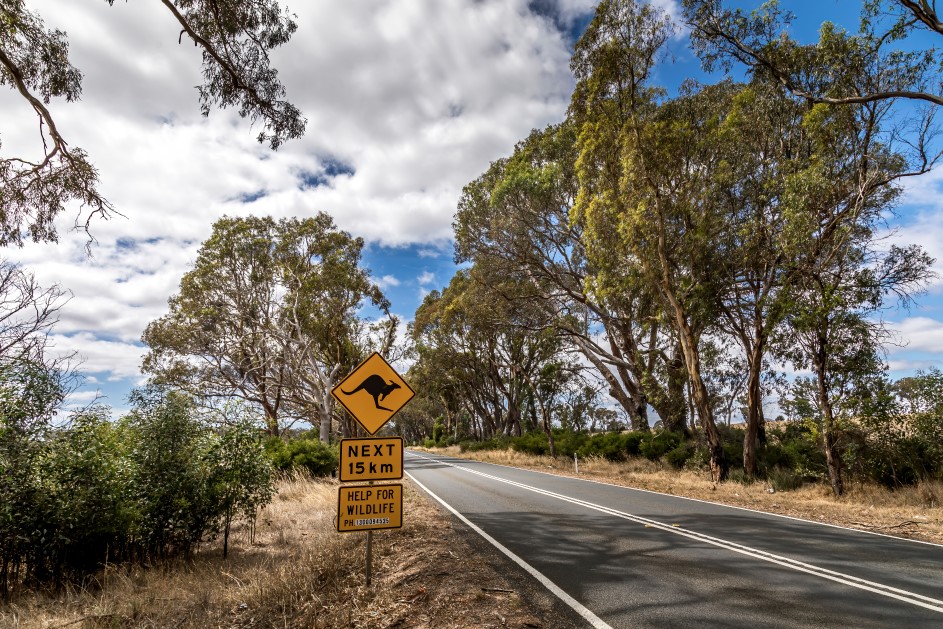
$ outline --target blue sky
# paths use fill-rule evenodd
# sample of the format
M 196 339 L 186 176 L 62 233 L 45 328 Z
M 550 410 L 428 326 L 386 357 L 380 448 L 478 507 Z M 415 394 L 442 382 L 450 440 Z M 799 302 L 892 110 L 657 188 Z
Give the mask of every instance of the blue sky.
M 408 322 L 427 291 L 445 286 L 453 274 L 451 224 L 461 189 L 532 130 L 559 121 L 565 114 L 573 84 L 568 65 L 572 42 L 591 16 L 594 0 L 367 0 L 349 3 L 284 1 L 297 14 L 298 30 L 293 40 L 273 57 L 290 96 L 308 118 L 307 135 L 274 153 L 254 142 L 255 131 L 231 111 L 199 116 L 195 86 L 200 82 L 199 56 L 190 45 L 177 45 L 177 28 L 159 3 L 79 3 L 72 0 L 30 0 L 29 6 L 70 36 L 72 61 L 85 73 L 83 96 L 79 103 L 54 102 L 51 108 L 68 142 L 87 151 L 101 172 L 102 190 L 124 216 L 92 223 L 96 241 L 87 257 L 84 234 L 68 231 L 76 213 L 64 217 L 59 245 L 31 245 L 2 253 L 32 270 L 43 285 L 58 283 L 72 293 L 54 337 L 58 349 L 81 353 L 88 380 L 71 402 L 82 405 L 98 393 L 120 411 L 131 387 L 140 382 L 141 333 L 148 322 L 161 315 L 214 221 L 222 215 L 269 214 L 278 217 L 330 212 L 340 227 L 368 241 L 363 259 L 392 303 L 392 311 Z M 910 347 L 892 349 L 888 357 L 896 377 L 943 361 L 943 283 L 940 279 L 912 312 L 886 312 Z M 899 241 L 919 243 L 943 259 L 941 176 L 936 172 L 910 183 L 894 223 Z M 0 93 L 0 133 L 3 155 L 30 156 L 39 142 L 34 119 L 18 96 L 4 89 Z M 811 42 L 824 18 L 855 29 L 859 2 L 825 0 L 788 3 L 798 15 L 793 35 Z M 688 76 L 706 80 L 683 32 L 669 45 L 674 61 L 660 66 L 656 79 L 672 91 Z M 659 0 L 659 6 L 676 13 L 674 0 Z

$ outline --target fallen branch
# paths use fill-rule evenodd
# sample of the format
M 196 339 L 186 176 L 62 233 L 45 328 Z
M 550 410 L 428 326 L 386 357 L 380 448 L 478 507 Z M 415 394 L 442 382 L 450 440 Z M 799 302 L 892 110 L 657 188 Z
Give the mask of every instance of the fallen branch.
M 488 592 L 509 593 L 517 593 L 513 590 L 500 588 L 493 588 L 483 587 L 480 589 L 484 592 Z
M 893 529 L 922 524 L 922 523 L 910 520 L 907 520 L 895 525 L 881 526 L 866 523 L 858 522 L 852 522 L 852 524 L 868 528 L 883 530 Z

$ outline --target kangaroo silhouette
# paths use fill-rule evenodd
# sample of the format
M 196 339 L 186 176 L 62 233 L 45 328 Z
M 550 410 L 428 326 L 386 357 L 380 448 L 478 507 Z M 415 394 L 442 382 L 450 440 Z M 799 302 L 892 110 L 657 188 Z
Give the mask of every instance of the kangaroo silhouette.
M 393 391 L 401 388 L 400 385 L 394 382 L 387 383 L 383 378 L 376 374 L 372 374 L 365 379 L 360 385 L 351 391 L 340 390 L 346 395 L 352 395 L 361 390 L 367 391 L 373 398 L 377 409 L 393 412 L 392 409 L 386 408 L 380 405 L 380 402 Z

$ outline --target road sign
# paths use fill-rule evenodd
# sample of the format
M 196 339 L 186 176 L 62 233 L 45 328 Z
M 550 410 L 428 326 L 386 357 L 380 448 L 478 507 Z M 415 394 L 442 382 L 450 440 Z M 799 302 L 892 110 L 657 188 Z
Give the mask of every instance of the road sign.
M 373 435 L 416 394 L 409 386 L 383 358 L 379 353 L 375 352 L 332 389 L 332 394 L 337 400 L 369 434 Z
M 404 443 L 401 437 L 383 438 L 342 439 L 340 443 L 340 482 L 359 481 L 397 480 L 403 478 L 403 459 Z
M 350 532 L 397 528 L 402 527 L 402 484 L 386 484 L 382 485 L 339 486 L 337 528 L 338 532 Z

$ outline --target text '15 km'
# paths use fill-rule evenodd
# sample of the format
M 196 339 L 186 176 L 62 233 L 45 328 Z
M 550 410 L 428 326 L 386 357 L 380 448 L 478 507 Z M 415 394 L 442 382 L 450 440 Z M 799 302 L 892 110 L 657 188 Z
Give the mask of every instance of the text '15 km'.
M 340 445 L 340 482 L 347 482 L 389 480 L 395 480 L 403 478 L 403 455 L 404 443 L 402 437 L 379 438 L 343 439 Z

